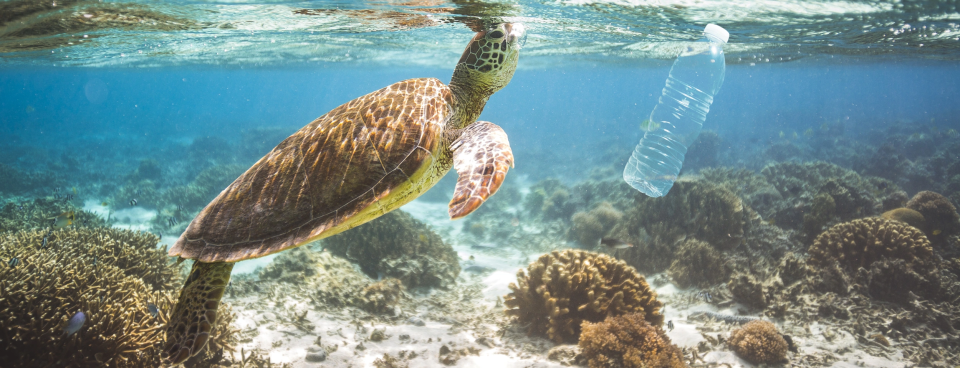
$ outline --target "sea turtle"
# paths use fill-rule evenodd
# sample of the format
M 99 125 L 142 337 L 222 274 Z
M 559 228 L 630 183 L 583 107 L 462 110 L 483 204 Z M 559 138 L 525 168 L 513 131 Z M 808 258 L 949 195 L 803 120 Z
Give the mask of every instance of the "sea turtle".
M 268 255 L 351 229 L 406 204 L 428 190 L 453 167 L 459 175 L 448 212 L 453 220 L 473 212 L 500 187 L 509 168 L 513 166 L 513 156 L 505 132 L 492 122 L 476 121 L 490 96 L 508 84 L 515 71 L 524 30 L 521 24 L 501 23 L 476 33 L 460 58 L 449 85 L 431 77 L 401 81 L 341 105 L 291 135 L 241 175 L 200 212 L 170 250 L 168 255 L 195 260 L 166 328 L 166 340 L 162 355 L 166 363 L 177 364 L 202 350 L 215 323 L 220 300 L 235 262 Z

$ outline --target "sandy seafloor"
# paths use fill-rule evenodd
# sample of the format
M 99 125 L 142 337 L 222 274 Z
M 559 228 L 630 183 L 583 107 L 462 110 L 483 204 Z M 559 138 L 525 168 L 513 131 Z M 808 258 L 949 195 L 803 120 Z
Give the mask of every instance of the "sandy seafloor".
M 500 338 L 477 339 L 501 328 L 492 319 L 468 329 L 460 325 L 462 319 L 501 313 L 503 309 L 498 303 L 509 291 L 508 285 L 516 280 L 516 272 L 535 258 L 505 249 L 499 252 L 476 252 L 463 240 L 461 222 L 448 220 L 445 203 L 416 200 L 400 208 L 419 220 L 425 222 L 458 252 L 463 267 L 476 264 L 495 269 L 478 275 L 463 271 L 450 293 L 463 295 L 460 302 L 470 304 L 477 316 L 468 316 L 430 308 L 425 304 L 416 310 L 400 310 L 403 317 L 418 318 L 428 314 L 433 318 L 421 318 L 424 326 L 417 326 L 413 322 L 397 324 L 357 324 L 346 309 L 342 314 L 318 312 L 308 305 L 309 301 L 292 295 L 282 295 L 265 305 L 258 294 L 235 297 L 225 296 L 223 301 L 230 304 L 236 314 L 232 327 L 240 330 L 242 337 L 232 360 L 240 361 L 240 352 L 258 352 L 273 364 L 297 367 L 375 367 L 375 361 L 387 354 L 395 357 L 403 351 L 416 352 L 416 357 L 403 362 L 410 367 L 430 367 L 443 366 L 439 361 L 441 347 L 459 348 L 472 347 L 480 350 L 475 354 L 464 354 L 454 365 L 458 367 L 561 367 L 570 365 L 548 358 L 548 350 L 558 345 L 545 338 L 527 336 L 513 327 Z M 790 362 L 773 366 L 809 366 L 800 360 L 812 363 L 827 355 L 834 361 L 828 367 L 911 367 L 916 365 L 905 360 L 895 343 L 890 348 L 875 344 L 867 349 L 839 326 L 817 322 L 805 324 L 761 317 L 774 323 L 782 333 L 792 336 L 799 352 L 789 354 Z M 750 308 L 731 302 L 719 306 L 708 303 L 698 294 L 699 289 L 680 289 L 668 281 L 664 273 L 645 276 L 664 304 L 663 314 L 675 327 L 666 333 L 678 347 L 693 351 L 700 345 L 709 344 L 708 337 L 724 336 L 738 326 L 699 317 L 687 318 L 693 314 L 704 311 L 760 318 L 759 314 L 741 314 Z M 743 367 L 766 366 L 748 363 L 720 344 L 712 345 L 705 354 L 700 354 L 692 367 Z M 112 213 L 114 227 L 146 231 L 156 212 L 134 207 Z M 306 319 L 315 329 L 308 333 L 277 316 L 294 310 L 306 310 Z M 233 271 L 234 275 L 254 272 L 270 263 L 277 255 L 239 262 Z M 307 355 L 320 353 L 318 337 L 323 345 L 335 344 L 339 347 L 322 361 L 307 361 Z M 409 294 L 414 305 L 444 291 L 432 290 L 426 294 Z M 88 200 L 83 209 L 106 216 L 94 200 Z M 158 246 L 172 246 L 179 234 L 166 234 Z M 369 337 L 373 330 L 382 330 L 387 338 L 381 341 L 370 341 Z M 522 231 L 539 232 L 533 224 L 521 224 Z

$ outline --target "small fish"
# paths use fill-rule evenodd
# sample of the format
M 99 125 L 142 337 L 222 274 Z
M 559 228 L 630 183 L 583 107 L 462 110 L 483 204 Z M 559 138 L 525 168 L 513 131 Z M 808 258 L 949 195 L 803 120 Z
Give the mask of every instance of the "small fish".
M 18 257 L 13 257 L 9 260 L 8 264 L 11 268 L 15 267 L 20 264 L 20 261 Z
M 513 217 L 511 221 L 511 226 L 516 227 L 520 225 L 520 222 L 518 218 L 517 217 Z
M 147 306 L 147 308 L 152 317 L 157 317 L 159 310 L 158 306 L 152 303 L 148 303 Z
M 55 189 L 55 193 L 57 193 L 61 192 L 62 187 L 61 189 L 61 187 L 56 187 Z
M 72 191 L 74 195 L 77 195 L 78 193 L 78 191 L 76 187 L 72 187 Z
M 108 206 L 108 202 L 105 201 L 101 203 L 101 206 L 105 207 Z
M 69 336 L 75 333 L 81 329 L 86 320 L 85 314 L 81 311 L 73 315 L 69 320 L 67 324 L 63 329 L 65 333 Z
M 667 325 L 668 331 L 672 331 L 674 329 L 674 325 L 671 319 L 667 323 Z
M 136 195 L 138 196 L 142 196 L 143 194 L 143 193 L 142 189 L 138 189 L 137 191 L 136 189 Z
M 158 232 L 158 241 L 161 240 L 162 240 L 162 232 Z
M 486 250 L 490 250 L 497 249 L 497 248 L 494 244 L 490 243 L 487 243 L 483 244 L 475 244 L 471 245 L 471 249 Z
M 815 133 L 813 129 L 811 128 L 812 129 L 808 129 L 804 132 L 804 136 L 809 137 L 813 137 Z
M 175 217 L 171 217 L 169 218 L 168 219 L 168 226 L 172 226 L 170 227 L 177 225 L 178 223 L 177 219 Z
M 941 234 L 943 232 L 939 229 L 937 229 L 932 231 L 932 235 L 936 236 Z
M 62 213 L 56 217 L 53 226 L 54 230 L 60 229 L 65 227 L 73 225 L 74 221 L 76 220 L 74 211 L 67 211 Z
M 97 264 L 97 256 L 94 256 L 92 262 L 92 266 L 96 266 Z
M 56 193 L 54 197 L 56 199 L 60 199 L 63 197 L 58 193 Z
M 177 206 L 176 207 L 178 212 L 183 212 L 183 208 L 182 204 L 177 204 Z
M 18 208 L 19 211 L 23 211 L 24 209 L 23 204 L 19 204 L 17 208 Z
M 795 131 L 791 133 L 791 138 L 795 140 L 798 139 L 798 133 Z
M 136 199 L 131 199 L 129 202 L 130 205 L 132 206 L 136 206 L 138 202 L 137 201 Z
M 640 123 L 640 129 L 645 132 L 648 132 L 656 130 L 661 126 L 661 124 L 650 119 L 647 119 Z
M 774 218 L 771 218 L 764 220 L 764 222 L 770 225 L 775 225 L 776 223 L 775 219 Z
M 41 249 L 46 249 L 48 245 L 48 236 L 45 236 L 42 238 Z
M 599 245 L 601 245 L 611 249 L 623 249 L 633 247 L 633 245 L 625 242 L 621 240 L 613 238 L 601 238 L 599 241 Z
M 779 134 L 779 138 L 785 138 L 786 134 L 782 131 L 780 131 Z

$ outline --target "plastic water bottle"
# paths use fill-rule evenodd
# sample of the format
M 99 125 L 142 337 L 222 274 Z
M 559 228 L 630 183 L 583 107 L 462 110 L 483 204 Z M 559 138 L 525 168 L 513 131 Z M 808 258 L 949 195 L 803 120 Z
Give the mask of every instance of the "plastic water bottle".
M 640 126 L 646 132 L 629 159 L 623 174 L 624 180 L 634 188 L 652 197 L 661 197 L 670 190 L 678 176 L 688 147 L 699 135 L 710 106 L 724 79 L 725 63 L 722 48 L 729 38 L 729 33 L 720 26 L 709 24 L 704 29 L 705 38 L 686 47 L 679 55 L 672 67 L 657 106 L 653 110 L 649 118 Z

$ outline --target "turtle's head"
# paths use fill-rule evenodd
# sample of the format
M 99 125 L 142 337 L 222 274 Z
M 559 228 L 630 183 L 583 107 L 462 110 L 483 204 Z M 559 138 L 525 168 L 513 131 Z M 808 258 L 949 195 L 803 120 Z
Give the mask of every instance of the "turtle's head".
M 477 33 L 466 48 L 457 65 L 450 85 L 472 95 L 477 94 L 484 100 L 508 84 L 516 69 L 521 45 L 525 37 L 525 30 L 522 24 L 516 23 L 503 23 L 490 26 L 485 30 Z

